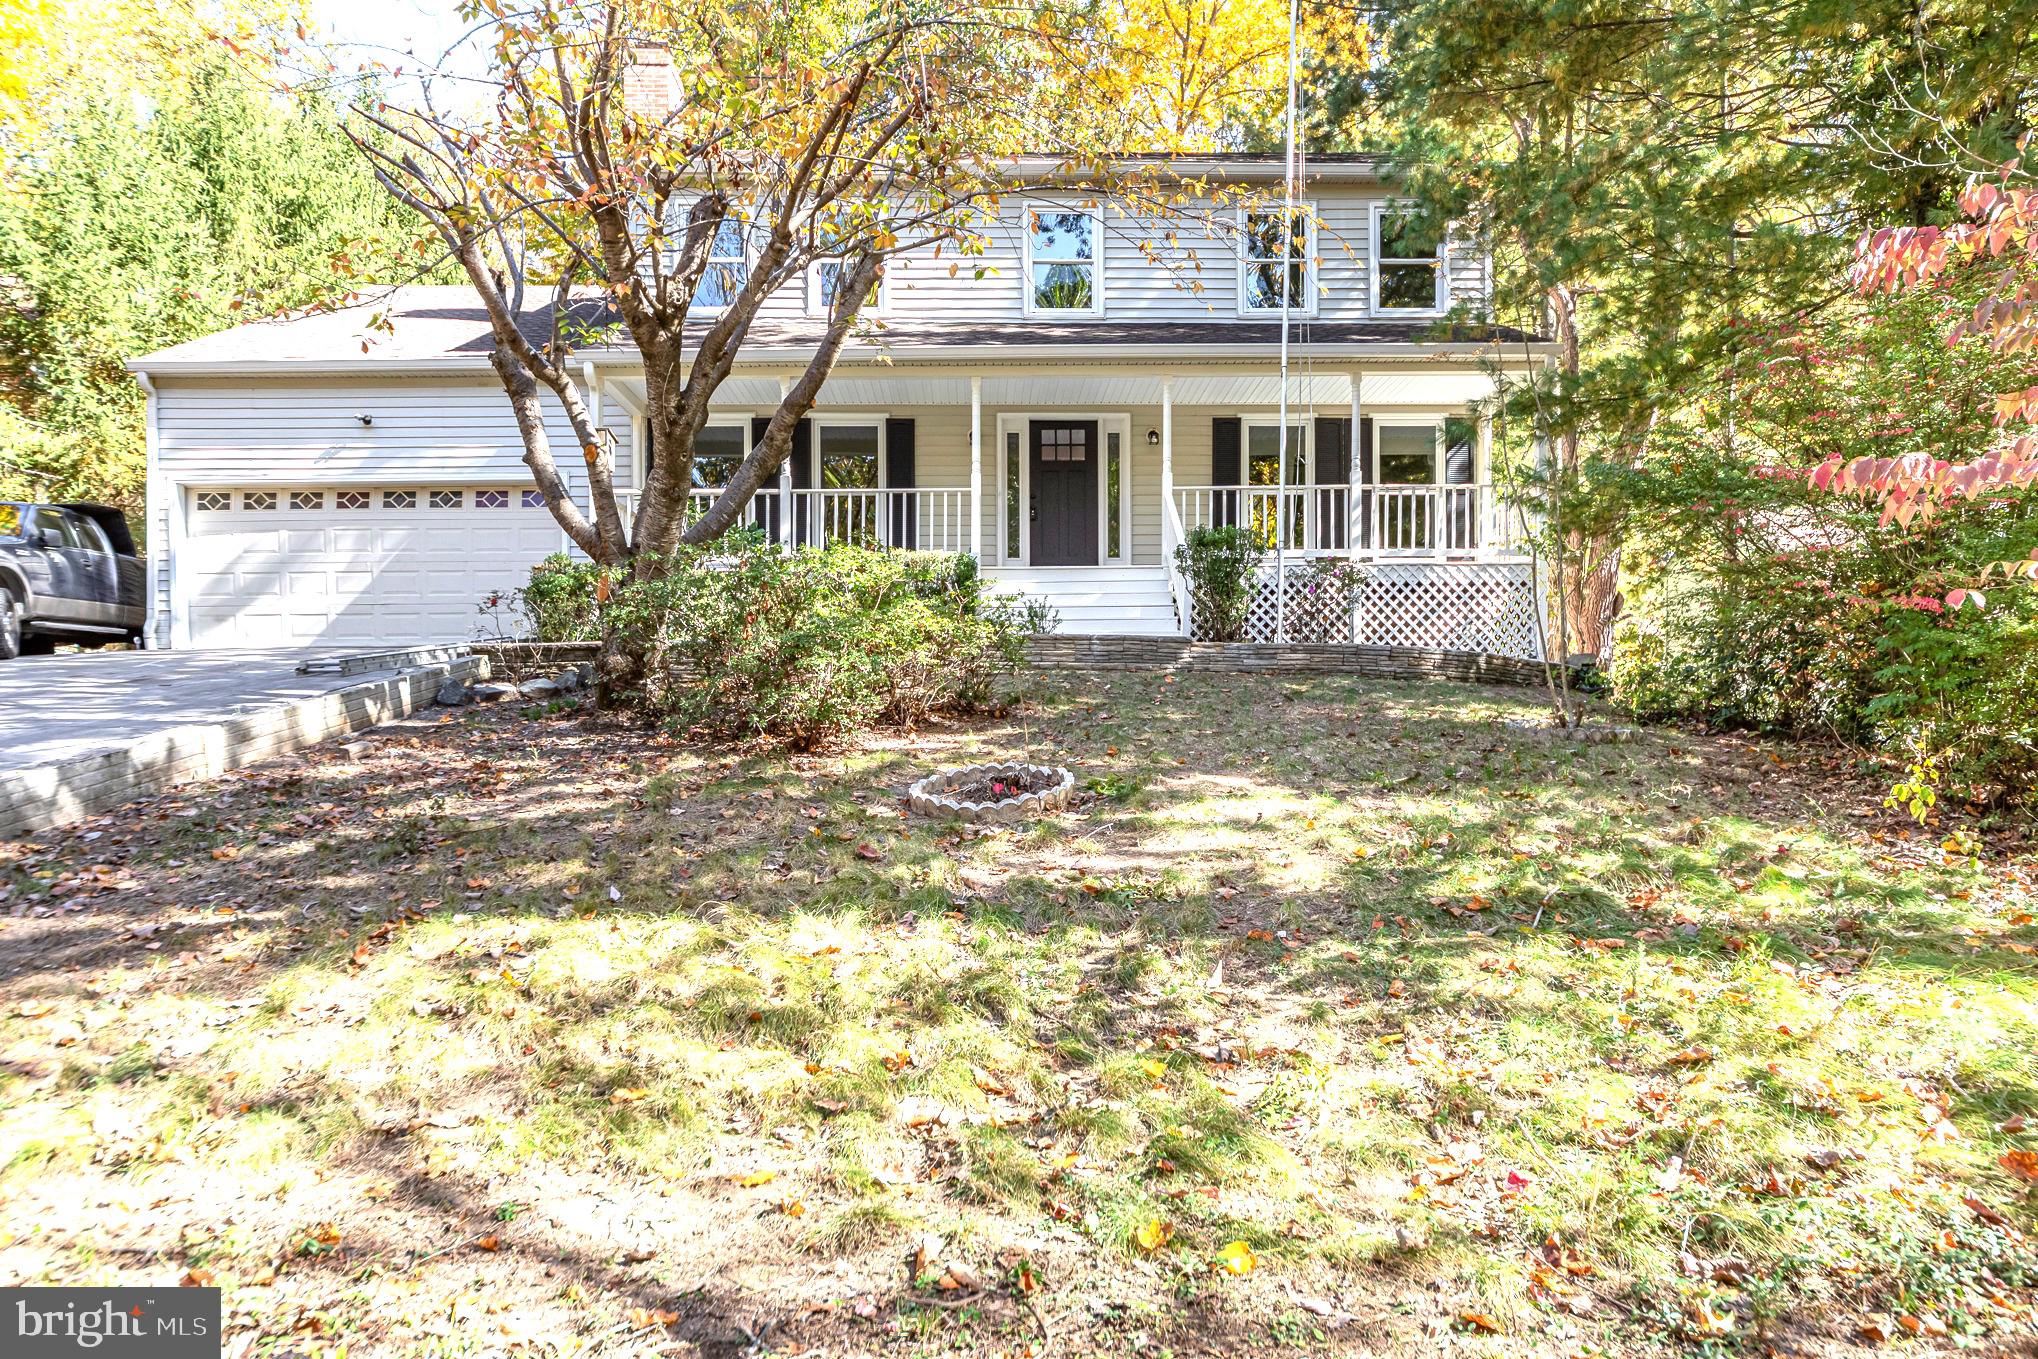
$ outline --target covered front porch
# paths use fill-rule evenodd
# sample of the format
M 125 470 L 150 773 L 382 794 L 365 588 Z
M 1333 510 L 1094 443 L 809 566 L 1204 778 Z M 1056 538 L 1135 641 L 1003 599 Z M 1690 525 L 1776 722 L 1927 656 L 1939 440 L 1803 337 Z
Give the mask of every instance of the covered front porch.
M 1291 376 L 1285 428 L 1279 381 L 1260 358 L 1247 362 L 964 364 L 894 357 L 890 364 L 843 362 L 798 430 L 787 468 L 751 505 L 747 520 L 775 543 L 843 543 L 972 554 L 1002 587 L 1048 600 L 1066 633 L 1196 635 L 1197 622 L 1174 552 L 1197 527 L 1246 526 L 1270 553 L 1253 629 L 1267 640 L 1340 641 L 1540 655 L 1534 581 L 1525 547 L 1528 521 L 1494 462 L 1485 409 L 1497 385 L 1491 365 L 1412 360 Z M 697 452 L 692 503 L 704 513 L 776 404 L 786 376 L 744 372 L 727 381 Z M 642 382 L 622 371 L 604 376 L 602 396 L 641 416 Z M 657 452 L 645 446 L 644 421 L 635 417 L 628 466 L 635 485 Z

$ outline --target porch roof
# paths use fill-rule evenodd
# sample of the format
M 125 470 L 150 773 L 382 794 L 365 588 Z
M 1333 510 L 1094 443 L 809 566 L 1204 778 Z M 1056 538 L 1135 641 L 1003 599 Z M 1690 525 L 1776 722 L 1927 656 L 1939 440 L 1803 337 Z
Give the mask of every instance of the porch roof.
M 129 368 L 154 374 L 233 375 L 459 371 L 485 369 L 491 345 L 489 319 L 470 288 L 412 286 L 381 291 L 333 312 L 250 323 L 129 360 Z M 841 353 L 843 362 L 1036 364 L 1067 358 L 1088 366 L 1102 357 L 1195 359 L 1266 364 L 1279 347 L 1279 323 L 1213 316 L 1210 320 L 966 323 L 884 317 L 854 336 Z M 1547 352 L 1547 341 L 1511 328 L 1422 321 L 1325 321 L 1297 318 L 1290 336 L 1297 353 L 1317 361 L 1363 359 L 1398 361 L 1490 359 L 1523 364 Z M 819 320 L 758 321 L 744 341 L 739 362 L 745 367 L 804 364 L 823 332 Z M 607 366 L 637 364 L 635 347 L 624 341 L 580 349 L 579 359 Z M 552 309 L 542 306 L 527 310 L 521 324 L 534 343 L 550 335 Z M 572 304 L 578 326 L 599 327 L 609 319 L 598 301 Z

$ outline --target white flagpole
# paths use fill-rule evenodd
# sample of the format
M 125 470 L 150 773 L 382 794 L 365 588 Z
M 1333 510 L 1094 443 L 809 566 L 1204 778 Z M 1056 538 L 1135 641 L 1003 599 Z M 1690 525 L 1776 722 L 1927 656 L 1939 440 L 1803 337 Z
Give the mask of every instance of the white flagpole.
M 1279 426 L 1277 436 L 1277 499 L 1272 520 L 1276 536 L 1277 580 L 1276 611 L 1276 639 L 1286 641 L 1285 613 L 1286 595 L 1286 545 L 1290 508 L 1287 497 L 1287 456 L 1289 445 L 1289 316 L 1293 293 L 1292 251 L 1297 228 L 1296 211 L 1298 194 L 1297 117 L 1297 58 L 1298 0 L 1290 1 L 1286 100 L 1286 156 L 1284 168 L 1284 205 L 1279 240 L 1281 279 Z M 1305 257 L 1303 281 L 1306 287 L 1309 272 Z

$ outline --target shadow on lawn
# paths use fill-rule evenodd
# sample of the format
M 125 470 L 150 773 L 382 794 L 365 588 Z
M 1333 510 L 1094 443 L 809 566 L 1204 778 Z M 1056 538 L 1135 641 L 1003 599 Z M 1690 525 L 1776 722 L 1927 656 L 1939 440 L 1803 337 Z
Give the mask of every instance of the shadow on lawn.
M 744 921 L 842 920 L 898 937 L 952 915 L 975 932 L 980 952 L 1007 934 L 1079 963 L 1090 984 L 1064 1009 L 1043 1010 L 993 978 L 885 974 L 876 999 L 907 1021 L 957 1006 L 1046 1041 L 1061 1069 L 1108 1077 L 1105 1053 L 1178 1018 L 1181 999 L 1138 994 L 1162 955 L 1299 1006 L 1342 1008 L 1372 1035 L 1448 1026 L 1473 1010 L 1460 972 L 1472 957 L 1531 971 L 1536 986 L 1484 1006 L 1515 1027 L 1576 1026 L 1583 1009 L 1563 962 L 1632 955 L 1656 965 L 1757 974 L 1777 961 L 1805 969 L 1842 954 L 1933 978 L 2030 986 L 2030 961 L 1994 944 L 1979 952 L 1927 879 L 1893 886 L 1856 864 L 1819 869 L 1812 891 L 1780 844 L 1820 846 L 1854 788 L 1696 791 L 1710 776 L 1699 742 L 1573 747 L 1527 729 L 1532 699 L 1450 686 L 1192 676 L 1173 686 L 1141 675 L 1054 684 L 1020 715 L 817 759 L 693 749 L 640 733 L 491 714 L 418 733 L 419 749 L 263 787 L 236 783 L 204 824 L 179 826 L 137 871 L 157 871 L 172 853 L 198 862 L 190 912 L 148 939 L 159 956 L 187 955 L 167 984 L 192 1004 L 373 978 L 390 958 L 416 970 L 415 992 L 451 1001 L 489 1043 L 486 961 L 470 950 L 417 958 L 405 950 L 421 902 L 429 929 L 460 913 L 491 938 L 583 921 L 696 922 L 702 950 L 726 947 Z M 481 1080 L 432 1071 L 409 1095 L 422 1107 L 474 1100 L 574 1132 L 549 1151 L 609 1154 L 634 1119 L 670 1118 L 681 1136 L 686 1109 L 612 1103 L 646 1080 L 646 1061 L 606 1048 L 616 1021 L 649 1007 L 691 1039 L 821 1062 L 831 1013 L 821 968 L 782 967 L 778 988 L 730 975 L 681 994 L 653 959 L 620 959 L 617 974 L 565 996 L 508 988 L 607 1055 L 552 1049 L 521 1062 L 504 1049 Z M 997 839 L 894 815 L 905 784 L 935 765 L 1018 755 L 1070 763 L 1098 789 L 1082 812 Z M 136 957 L 133 921 L 161 908 L 145 886 L 9 935 L 12 996 L 62 1002 L 91 970 Z M 568 1233 L 532 1246 L 528 1257 L 603 1276 L 628 1306 L 673 1308 L 672 1290 L 613 1270 L 614 1244 Z M 711 1279 L 682 1308 L 696 1344 L 733 1347 L 770 1300 Z M 488 1208 L 477 1180 L 409 1178 L 401 1202 L 464 1223 Z M 1994 1117 L 2038 1108 L 2038 1090 L 2017 1070 L 1998 1070 L 1971 1098 Z M 296 1072 L 246 1097 L 301 1111 L 351 1096 Z M 1771 1116 L 1802 1118 L 1798 1090 L 1758 1078 L 1747 1092 Z M 1662 1058 L 1608 1031 L 1600 1049 L 1644 1077 Z M 1593 842 L 1579 862 L 1531 827 L 1554 819 Z M 1317 872 L 1329 832 L 1355 837 L 1370 854 Z M 168 1058 L 161 1074 L 216 1079 L 217 1061 Z M 816 1087 L 862 1113 L 860 1077 Z M 222 960 L 212 946 L 231 931 L 252 932 L 241 957 Z M 1447 1125 L 1470 1113 L 1442 1081 L 1437 1112 Z M 1684 919 L 1652 896 L 1667 882 L 1692 903 Z M 208 891 L 248 909 L 195 916 Z M 1652 1130 L 1638 1150 L 1678 1151 L 1681 1138 Z M 307 827 L 300 804 L 311 797 L 333 807 Z M 240 856 L 209 867 L 205 855 L 232 843 Z M 1206 1340 L 1241 1322 L 1218 1313 Z M 784 1248 L 750 1221 L 759 1249 Z M 1265 1342 L 1239 1331 L 1237 1353 Z

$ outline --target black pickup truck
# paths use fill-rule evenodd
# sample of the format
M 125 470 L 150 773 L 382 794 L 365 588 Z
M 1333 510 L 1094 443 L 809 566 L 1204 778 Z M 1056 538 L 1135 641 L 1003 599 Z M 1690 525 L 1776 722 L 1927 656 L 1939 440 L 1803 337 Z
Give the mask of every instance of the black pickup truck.
M 112 507 L 84 503 L 36 504 L 0 501 L 0 659 L 50 653 L 60 641 L 94 647 L 118 641 L 139 647 L 145 615 L 145 572 L 123 513 Z

